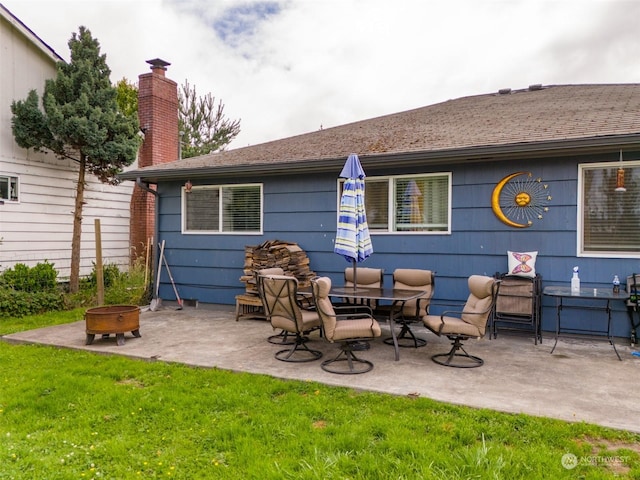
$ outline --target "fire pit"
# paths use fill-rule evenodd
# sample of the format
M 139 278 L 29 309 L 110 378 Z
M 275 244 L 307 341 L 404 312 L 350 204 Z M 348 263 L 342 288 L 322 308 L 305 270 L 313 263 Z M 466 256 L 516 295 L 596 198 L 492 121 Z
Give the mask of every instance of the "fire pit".
M 96 334 L 102 335 L 103 338 L 108 338 L 110 334 L 115 334 L 118 347 L 125 344 L 124 336 L 125 332 L 131 332 L 134 337 L 141 337 L 139 330 L 139 316 L 140 310 L 138 306 L 132 305 L 116 305 L 114 306 L 107 306 L 88 309 L 85 314 L 86 330 L 86 345 L 92 344 Z

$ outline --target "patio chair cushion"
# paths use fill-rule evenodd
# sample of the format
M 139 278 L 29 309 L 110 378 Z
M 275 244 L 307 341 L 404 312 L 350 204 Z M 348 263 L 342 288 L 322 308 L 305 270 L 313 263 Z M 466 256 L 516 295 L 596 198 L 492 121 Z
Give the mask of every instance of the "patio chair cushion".
M 316 287 L 315 296 L 316 306 L 322 319 L 325 338 L 331 342 L 364 337 L 368 338 L 381 336 L 381 329 L 378 323 L 369 314 L 365 317 L 361 314 L 355 314 L 352 319 L 345 315 L 337 314 L 328 295 L 331 288 L 331 280 L 327 277 L 321 277 L 314 280 Z
M 320 326 L 320 321 L 317 313 L 309 310 L 298 309 L 300 315 L 297 319 L 299 327 L 301 332 L 305 332 Z M 274 315 L 271 318 L 271 323 L 274 329 L 283 329 L 290 332 L 296 332 L 296 323 L 289 318 L 284 316 Z
M 383 280 L 383 270 L 378 268 L 358 267 L 355 273 L 357 284 L 359 287 L 369 287 L 378 288 L 382 286 Z M 354 280 L 354 267 L 347 267 L 344 272 L 345 286 L 353 286 Z
M 403 314 L 404 316 L 418 319 L 427 314 L 429 303 L 433 295 L 433 275 L 430 270 L 412 269 L 396 269 L 393 274 L 394 282 L 393 288 L 409 290 L 424 290 L 426 293 L 420 297 L 420 309 L 416 313 L 418 299 L 408 300 L 403 307 Z
M 490 313 L 490 308 L 495 299 L 493 294 L 494 288 L 494 279 L 488 277 L 477 275 L 472 275 L 468 280 L 468 285 L 470 293 L 461 316 L 461 320 L 477 327 L 482 337 L 485 333 L 485 330 Z
M 316 307 L 321 311 L 326 313 L 323 324 L 323 328 L 326 339 L 333 338 L 336 326 L 336 321 L 337 321 L 334 308 L 330 298 L 328 295 L 331 288 L 331 280 L 327 277 L 323 277 L 316 279 L 317 290 L 315 297 Z
M 381 329 L 378 322 L 372 322 L 370 318 L 361 318 L 359 319 L 351 319 L 337 322 L 333 335 L 333 341 L 337 341 L 362 337 L 364 331 L 372 337 L 379 337 L 381 334 Z

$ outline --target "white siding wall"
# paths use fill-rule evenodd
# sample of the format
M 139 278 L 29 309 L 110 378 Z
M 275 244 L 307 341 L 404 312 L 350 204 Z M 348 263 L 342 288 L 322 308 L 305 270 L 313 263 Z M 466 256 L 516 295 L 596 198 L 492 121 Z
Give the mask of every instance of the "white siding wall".
M 5 13 L 0 11 L 0 61 L 0 175 L 18 176 L 19 180 L 19 201 L 0 204 L 0 270 L 21 262 L 31 266 L 45 260 L 54 263 L 59 272 L 59 279 L 66 279 L 69 275 L 73 221 L 73 213 L 77 174 L 76 163 L 70 160 L 60 160 L 50 153 L 45 155 L 22 149 L 12 140 L 10 103 L 14 100 L 25 99 L 30 89 L 36 89 L 41 96 L 45 80 L 56 75 L 54 57 L 39 40 L 14 22 Z M 103 184 L 88 174 L 84 208 L 81 262 L 81 276 L 89 273 L 95 260 L 95 238 L 94 219 L 100 218 L 103 262 L 127 266 L 129 261 L 129 203 L 133 185 L 129 182 L 116 187 Z

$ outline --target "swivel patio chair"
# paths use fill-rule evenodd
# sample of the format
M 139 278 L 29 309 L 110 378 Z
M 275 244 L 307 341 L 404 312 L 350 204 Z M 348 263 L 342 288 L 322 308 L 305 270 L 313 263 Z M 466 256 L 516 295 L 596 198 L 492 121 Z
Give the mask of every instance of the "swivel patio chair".
M 306 344 L 309 339 L 306 335 L 312 331 L 320 328 L 321 322 L 317 312 L 303 309 L 298 305 L 297 290 L 298 282 L 295 277 L 283 275 L 258 275 L 259 289 L 263 297 L 266 312 L 271 324 L 274 329 L 281 329 L 294 335 L 295 339 L 290 348 L 277 351 L 274 358 L 282 361 L 291 362 L 302 362 L 313 361 L 322 357 L 322 352 L 310 349 Z
M 441 365 L 462 368 L 480 367 L 484 362 L 481 358 L 468 354 L 461 343 L 471 338 L 482 338 L 485 334 L 488 322 L 493 312 L 495 302 L 499 287 L 499 280 L 487 276 L 473 275 L 468 278 L 468 285 L 470 293 L 462 311 L 445 311 L 440 315 L 425 315 L 422 320 L 425 326 L 438 336 L 447 336 L 452 342 L 452 348 L 448 353 L 436 354 L 431 357 L 433 361 Z
M 273 268 L 267 268 L 260 270 L 254 272 L 254 276 L 255 290 L 249 289 L 244 293 L 235 296 L 236 303 L 235 312 L 235 320 L 238 321 L 242 318 L 267 320 L 266 313 L 261 299 L 259 293 L 259 287 L 257 281 L 257 275 L 278 274 L 284 274 L 284 269 L 277 267 Z
M 423 317 L 428 314 L 429 305 L 433 296 L 435 287 L 435 273 L 429 270 L 415 269 L 395 269 L 393 275 L 393 288 L 407 290 L 422 290 L 426 292 L 419 298 L 405 302 L 401 309 L 394 305 L 380 305 L 374 312 L 375 316 L 382 315 L 394 315 L 394 320 L 401 325 L 401 329 L 397 337 L 399 347 L 412 347 L 416 348 L 426 345 L 426 340 L 415 336 L 414 332 L 410 328 L 412 324 L 420 322 Z M 385 338 L 384 343 L 389 344 L 393 344 L 393 338 Z
M 284 270 L 279 267 L 272 267 L 258 270 L 254 272 L 255 276 L 256 291 L 257 291 L 264 317 L 268 321 L 270 321 L 269 317 L 267 313 L 267 308 L 265 304 L 264 297 L 261 292 L 261 287 L 259 279 L 260 276 L 277 275 L 284 275 Z M 295 343 L 294 335 L 285 330 L 281 330 L 279 333 L 269 336 L 267 340 L 270 343 L 278 345 L 291 345 Z
M 332 343 L 336 342 L 340 344 L 340 351 L 335 358 L 323 361 L 321 365 L 322 369 L 328 372 L 338 374 L 359 374 L 369 372 L 373 367 L 373 363 L 355 356 L 355 351 L 367 350 L 369 346 L 368 341 L 380 336 L 381 332 L 380 326 L 373 316 L 369 307 L 361 306 L 334 307 L 328 294 L 331 288 L 331 280 L 327 277 L 320 277 L 312 280 L 312 287 L 316 308 L 322 323 L 323 336 L 327 341 Z
M 357 267 L 354 271 L 354 267 L 347 267 L 344 271 L 344 283 L 345 287 L 379 288 L 383 287 L 384 273 L 383 269 L 363 267 Z M 377 308 L 377 302 L 369 300 L 359 300 L 351 298 L 347 298 L 343 301 L 348 305 L 367 305 L 373 309 Z M 356 282 L 354 286 L 354 281 Z

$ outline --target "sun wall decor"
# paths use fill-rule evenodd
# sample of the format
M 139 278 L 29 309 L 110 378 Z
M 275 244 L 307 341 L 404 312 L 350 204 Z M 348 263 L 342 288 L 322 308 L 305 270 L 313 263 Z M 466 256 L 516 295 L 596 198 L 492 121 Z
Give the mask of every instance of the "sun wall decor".
M 499 220 L 509 226 L 516 228 L 526 228 L 531 226 L 535 220 L 543 219 L 543 214 L 549 210 L 547 205 L 552 198 L 548 191 L 548 185 L 542 183 L 541 178 L 533 178 L 532 172 L 517 172 L 506 176 L 497 184 L 493 191 L 491 203 L 493 211 Z

